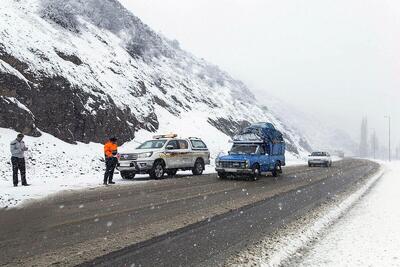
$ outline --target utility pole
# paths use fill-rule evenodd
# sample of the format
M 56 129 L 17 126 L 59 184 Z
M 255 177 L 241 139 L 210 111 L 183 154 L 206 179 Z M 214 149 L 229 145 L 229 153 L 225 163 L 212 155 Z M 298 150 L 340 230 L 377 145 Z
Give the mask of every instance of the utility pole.
M 361 129 L 360 144 L 359 151 L 360 157 L 362 157 L 364 158 L 369 156 L 368 141 L 368 122 L 366 117 L 363 117 L 361 125 Z
M 384 117 L 387 118 L 388 120 L 389 134 L 388 132 L 389 136 L 389 142 L 388 140 L 389 144 L 389 163 L 391 160 L 391 116 L 390 117 L 389 115 Z

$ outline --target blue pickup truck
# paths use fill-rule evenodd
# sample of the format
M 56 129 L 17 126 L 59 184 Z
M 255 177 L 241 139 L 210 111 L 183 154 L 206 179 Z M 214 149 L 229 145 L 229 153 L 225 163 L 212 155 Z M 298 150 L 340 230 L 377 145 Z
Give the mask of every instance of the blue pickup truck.
M 282 173 L 282 166 L 285 166 L 285 143 L 281 132 L 280 132 L 270 123 L 255 123 L 244 129 L 233 138 L 233 145 L 228 155 L 218 156 L 215 163 L 219 178 L 224 179 L 230 176 L 245 176 L 249 177 L 253 180 L 257 180 L 262 175 L 264 175 L 270 171 L 275 178 Z

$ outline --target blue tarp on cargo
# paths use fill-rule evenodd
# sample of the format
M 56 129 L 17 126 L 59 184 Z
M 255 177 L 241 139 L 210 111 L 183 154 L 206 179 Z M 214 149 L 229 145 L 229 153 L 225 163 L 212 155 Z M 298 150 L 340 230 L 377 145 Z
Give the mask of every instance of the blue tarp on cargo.
M 262 122 L 264 123 L 257 123 L 253 124 L 248 127 L 244 128 L 240 133 L 233 138 L 234 143 L 235 142 L 266 142 L 279 143 L 283 142 L 283 137 L 281 132 L 275 129 L 275 127 L 270 123 L 266 123 Z

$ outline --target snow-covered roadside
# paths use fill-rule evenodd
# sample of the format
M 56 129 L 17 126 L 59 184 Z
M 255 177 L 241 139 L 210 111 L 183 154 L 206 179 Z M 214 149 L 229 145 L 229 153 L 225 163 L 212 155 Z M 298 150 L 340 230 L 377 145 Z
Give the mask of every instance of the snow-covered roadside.
M 76 190 L 101 186 L 104 168 L 104 164 L 101 160 L 103 156 L 103 145 L 94 143 L 71 145 L 45 133 L 40 138 L 25 137 L 25 142 L 29 150 L 26 154 L 27 178 L 30 187 L 12 187 L 12 169 L 10 163 L 9 143 L 16 137 L 17 132 L 9 129 L 0 128 L 0 208 L 7 207 L 14 207 L 28 200 L 41 198 L 65 190 Z M 200 124 L 202 120 L 196 119 L 203 114 L 193 114 L 177 118 L 165 112 L 158 115 L 167 123 L 160 125 L 160 130 L 156 133 L 152 133 L 144 131 L 139 131 L 134 141 L 125 144 L 120 148 L 120 152 L 130 152 L 140 143 L 151 138 L 154 134 L 170 133 L 171 129 L 180 136 L 195 136 L 200 137 L 208 144 L 211 154 L 211 165 L 206 167 L 205 173 L 214 173 L 214 158 L 221 152 L 228 150 L 231 145 L 228 137 L 207 123 Z M 287 154 L 288 165 L 295 165 L 304 164 L 304 160 L 293 155 Z M 125 181 L 116 173 L 114 180 L 119 184 L 132 185 L 132 181 Z M 138 175 L 137 178 L 148 177 L 145 175 Z M 147 180 L 141 180 L 134 183 L 145 182 Z M 192 174 L 188 172 L 179 172 L 183 174 Z M 187 125 L 194 125 L 197 127 L 191 127 Z
M 82 144 L 74 145 L 68 144 L 50 135 L 44 133 L 40 138 L 25 137 L 25 142 L 29 150 L 26 154 L 27 180 L 32 185 L 29 187 L 13 187 L 12 180 L 12 169 L 10 163 L 9 143 L 16 137 L 17 133 L 12 130 L 0 128 L 0 207 L 8 207 L 15 206 L 25 200 L 39 198 L 62 190 L 88 188 L 95 186 L 100 185 L 102 179 L 99 175 L 103 169 L 104 164 L 100 161 L 102 148 L 100 144 Z
M 291 235 L 285 237 L 275 249 L 275 253 L 272 254 L 268 260 L 262 263 L 263 266 L 281 266 L 286 261 L 290 260 L 290 258 L 294 256 L 298 257 L 297 253 L 310 243 L 317 238 L 340 218 L 344 214 L 374 185 L 377 180 L 381 178 L 385 171 L 383 167 L 377 174 L 372 177 L 359 189 L 325 213 L 310 225 L 304 225 L 304 228 Z
M 24 140 L 29 150 L 26 154 L 27 182 L 32 185 L 28 187 L 13 187 L 12 180 L 12 170 L 10 160 L 9 143 L 16 137 L 17 132 L 8 129 L 0 128 L 0 208 L 17 206 L 26 201 L 33 199 L 37 199 L 66 190 L 72 190 L 87 189 L 102 186 L 102 182 L 104 170 L 104 162 L 102 162 L 103 152 L 103 145 L 94 143 L 71 145 L 45 133 L 41 137 L 37 138 L 26 136 Z M 113 179 L 119 184 L 132 185 L 132 181 L 123 180 L 117 173 Z M 138 145 L 133 143 L 124 145 L 121 149 L 128 151 Z M 212 166 L 207 166 L 205 173 L 212 173 L 214 171 Z M 135 181 L 135 184 L 146 182 L 146 180 Z M 137 178 L 147 177 L 145 175 L 138 175 Z
M 399 187 L 400 189 L 400 162 L 389 163 L 385 164 L 387 171 L 380 181 L 362 201 L 358 202 L 338 223 L 334 225 L 327 235 L 314 246 L 298 265 L 301 266 L 400 266 L 400 210 L 398 207 L 400 200 Z
M 270 234 L 263 240 L 249 247 L 228 260 L 229 264 L 235 266 L 298 266 L 310 247 L 311 247 L 341 218 L 374 186 L 379 179 L 384 178 L 386 168 L 383 166 L 378 173 L 369 178 L 360 188 L 356 188 L 356 186 L 350 187 L 348 192 L 338 195 L 334 195 L 327 201 L 296 220 L 281 227 L 275 232 Z M 315 266 L 325 266 L 321 262 Z M 336 247 L 332 246 L 328 249 L 333 249 Z M 334 266 L 342 266 L 340 263 Z M 325 254 L 321 254 L 322 259 Z

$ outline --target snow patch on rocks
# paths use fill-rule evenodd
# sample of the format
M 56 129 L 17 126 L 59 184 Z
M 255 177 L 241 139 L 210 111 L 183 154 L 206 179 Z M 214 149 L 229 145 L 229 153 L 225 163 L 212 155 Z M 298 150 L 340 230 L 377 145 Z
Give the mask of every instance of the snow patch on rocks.
M 27 85 L 29 86 L 28 80 L 17 70 L 7 63 L 3 61 L 0 58 L 0 72 L 8 73 L 13 75 L 26 82 Z

